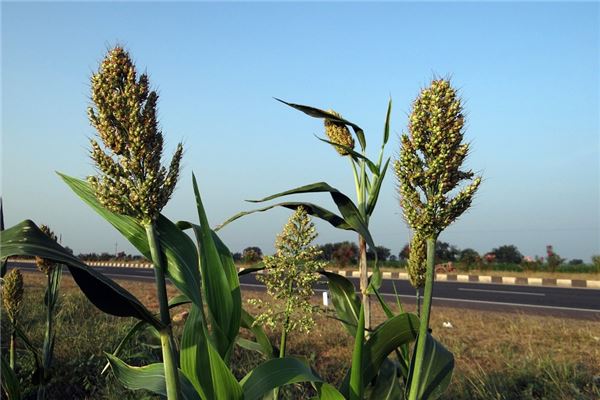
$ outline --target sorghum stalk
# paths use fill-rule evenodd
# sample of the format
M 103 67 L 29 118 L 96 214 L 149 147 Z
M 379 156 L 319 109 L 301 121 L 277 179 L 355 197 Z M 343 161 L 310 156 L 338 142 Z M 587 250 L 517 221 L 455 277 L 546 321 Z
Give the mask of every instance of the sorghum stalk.
M 421 378 L 423 357 L 425 351 L 426 337 L 428 333 L 433 290 L 435 267 L 435 249 L 436 237 L 427 238 L 427 268 L 425 276 L 424 297 L 423 310 L 420 316 L 420 322 L 419 331 L 415 354 L 415 363 L 411 388 L 410 393 L 409 400 L 417 400 L 418 386 Z
M 159 333 L 160 334 L 161 346 L 165 371 L 165 377 L 168 399 L 178 399 L 180 391 L 180 383 L 179 381 L 175 350 L 172 346 L 172 332 L 171 319 L 168 304 L 165 275 L 166 266 L 164 264 L 163 256 L 157 236 L 156 228 L 153 223 L 145 226 L 154 267 L 156 288 L 159 305 L 160 318 L 161 322 L 164 326 Z

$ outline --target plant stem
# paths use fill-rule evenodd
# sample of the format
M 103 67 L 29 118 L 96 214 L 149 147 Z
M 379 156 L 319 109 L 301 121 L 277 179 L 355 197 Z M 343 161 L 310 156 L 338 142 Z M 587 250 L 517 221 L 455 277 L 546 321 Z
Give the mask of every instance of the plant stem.
M 409 400 L 418 400 L 420 384 L 426 340 L 428 333 L 430 315 L 432 300 L 432 293 L 434 281 L 435 265 L 435 249 L 436 237 L 429 237 L 427 240 L 427 260 L 426 279 L 424 291 L 423 307 L 420 319 L 419 333 L 417 339 L 416 349 L 414 363 L 414 367 L 409 396 Z
M 16 343 L 16 329 L 13 325 L 17 322 L 15 321 L 11 321 L 13 326 L 12 327 L 10 337 L 9 358 L 9 364 L 13 371 L 15 370 L 16 355 L 15 351 Z
M 361 369 L 362 365 L 362 355 L 364 340 L 365 315 L 364 313 L 365 307 L 364 303 L 360 306 L 359 317 L 356 333 L 354 347 L 352 355 L 352 364 L 350 374 L 350 400 L 362 400 L 363 390 L 362 373 Z
M 156 288 L 160 312 L 160 320 L 164 327 L 159 331 L 160 335 L 166 386 L 168 400 L 180 400 L 181 394 L 177 364 L 175 357 L 172 338 L 171 321 L 168 305 L 168 301 L 165 276 L 166 268 L 159 242 L 155 225 L 152 223 L 145 225 L 149 245 L 154 266 Z
M 421 302 L 420 289 L 418 286 L 416 289 L 416 312 L 418 317 L 420 318 L 421 312 Z
M 368 277 L 367 254 L 367 247 L 366 242 L 363 237 L 359 235 L 359 263 L 360 283 L 360 287 L 362 295 L 362 303 L 364 304 L 365 324 L 365 329 L 369 331 L 371 327 L 370 304 L 370 299 L 369 295 L 367 291 L 368 287 Z

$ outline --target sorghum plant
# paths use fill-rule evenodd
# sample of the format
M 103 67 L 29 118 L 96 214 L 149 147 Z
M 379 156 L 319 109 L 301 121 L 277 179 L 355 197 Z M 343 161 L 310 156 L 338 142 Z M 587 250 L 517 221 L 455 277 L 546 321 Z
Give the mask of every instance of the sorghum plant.
M 46 319 L 44 339 L 42 350 L 41 371 L 40 382 L 37 393 L 37 399 L 41 400 L 45 399 L 45 391 L 47 383 L 50 377 L 50 370 L 52 362 L 53 352 L 55 341 L 54 321 L 58 302 L 60 281 L 62 276 L 62 266 L 54 261 L 40 257 L 36 257 L 35 262 L 39 271 L 46 275 L 47 283 L 44 299 L 44 303 L 46 308 Z M 52 242 L 57 242 L 57 237 L 51 229 L 46 225 L 41 225 L 40 229 Z
M 265 284 L 268 293 L 276 302 L 265 302 L 255 299 L 249 301 L 264 311 L 256 317 L 255 324 L 264 324 L 274 327 L 279 326 L 281 330 L 280 357 L 285 356 L 287 335 L 294 330 L 308 334 L 314 325 L 313 313 L 315 308 L 311 305 L 310 300 L 314 293 L 313 286 L 319 278 L 318 271 L 327 264 L 316 260 L 320 252 L 312 243 L 317 236 L 315 227 L 306 211 L 303 207 L 299 207 L 289 219 L 275 243 L 276 253 L 272 256 L 267 256 L 263 258 L 265 269 L 263 274 L 257 275 L 257 279 Z
M 408 134 L 402 134 L 400 157 L 393 165 L 399 182 L 400 201 L 405 219 L 416 235 L 426 241 L 426 266 L 423 311 L 420 316 L 420 325 L 415 354 L 411 364 L 411 372 L 407 393 L 409 400 L 419 399 L 423 396 L 422 389 L 426 373 L 425 366 L 426 348 L 433 348 L 432 339 L 428 333 L 434 275 L 435 242 L 440 233 L 468 209 L 481 181 L 472 171 L 461 169 L 469 150 L 469 144 L 463 143 L 464 133 L 464 118 L 462 102 L 448 80 L 442 79 L 435 79 L 428 88 L 423 89 L 413 104 L 409 120 Z M 472 181 L 452 195 L 464 180 Z M 416 280 L 417 272 L 412 279 Z
M 12 269 L 3 277 L 2 294 L 2 303 L 11 326 L 10 334 L 9 353 L 9 365 L 14 371 L 16 356 L 15 352 L 16 340 L 16 328 L 18 317 L 23 305 L 23 278 L 21 272 L 17 269 Z
M 99 71 L 92 76 L 91 83 L 93 107 L 89 107 L 88 114 L 91 125 L 96 129 L 105 149 L 94 139 L 91 140 L 91 155 L 100 175 L 88 177 L 88 181 L 102 206 L 117 214 L 130 216 L 141 222 L 145 228 L 154 266 L 156 287 L 160 310 L 160 320 L 165 327 L 160 333 L 167 386 L 167 395 L 170 400 L 180 398 L 180 392 L 168 304 L 165 279 L 166 269 L 163 252 L 157 234 L 156 222 L 162 209 L 170 199 L 178 179 L 179 167 L 183 149 L 179 143 L 168 170 L 162 165 L 163 137 L 157 121 L 157 93 L 149 88 L 149 80 L 146 74 L 137 75 L 136 69 L 128 53 L 122 47 L 114 47 L 101 63 Z
M 296 188 L 260 199 L 252 202 L 262 202 L 287 195 L 305 193 L 328 192 L 336 204 L 341 215 L 337 215 L 332 212 L 314 204 L 303 202 L 288 202 L 280 203 L 257 210 L 239 213 L 222 224 L 219 228 L 240 217 L 258 211 L 264 211 L 277 206 L 294 209 L 301 205 L 306 209 L 307 213 L 327 221 L 336 228 L 355 231 L 358 235 L 359 249 L 358 259 L 360 275 L 360 287 L 364 305 L 365 327 L 368 331 L 371 327 L 370 310 L 370 298 L 371 288 L 376 288 L 380 285 L 381 276 L 376 259 L 373 274 L 369 278 L 367 260 L 367 245 L 376 253 L 375 244 L 369 230 L 369 220 L 375 209 L 383 180 L 387 171 L 389 159 L 383 162 L 384 149 L 389 137 L 391 100 L 388 105 L 384 126 L 383 139 L 377 162 L 371 161 L 366 155 L 366 139 L 363 129 L 357 125 L 341 117 L 339 113 L 332 110 L 326 111 L 312 107 L 277 100 L 312 117 L 323 119 L 325 132 L 328 139 L 319 139 L 332 145 L 340 156 L 347 157 L 350 162 L 354 178 L 357 200 L 356 204 L 346 195 L 324 182 L 315 183 Z M 355 141 L 350 129 L 351 128 L 360 146 L 360 153 L 354 150 Z

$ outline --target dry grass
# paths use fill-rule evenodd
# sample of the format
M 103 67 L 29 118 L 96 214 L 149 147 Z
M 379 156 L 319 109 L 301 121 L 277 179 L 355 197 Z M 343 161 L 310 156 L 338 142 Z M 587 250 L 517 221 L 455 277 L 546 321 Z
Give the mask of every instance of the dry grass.
M 434 335 L 455 354 L 456 362 L 453 382 L 444 399 L 600 399 L 600 388 L 592 383 L 592 377 L 600 375 L 600 321 L 588 321 L 497 312 L 477 311 L 434 306 L 431 323 Z M 322 314 L 317 317 L 317 326 L 310 335 L 291 334 L 289 341 L 289 353 L 307 357 L 321 375 L 331 382 L 338 384 L 343 378 L 349 365 L 353 340 L 339 323 Z M 123 281 L 118 282 L 129 290 L 151 309 L 158 309 L 152 282 Z M 234 358 L 234 372 L 239 377 L 261 361 L 261 357 L 254 353 L 237 349 Z M 41 291 L 43 282 L 40 274 L 25 273 L 26 286 Z M 58 339 L 56 352 L 59 359 L 61 352 L 73 352 L 73 343 Z M 76 286 L 70 277 L 64 277 L 62 285 L 62 293 L 76 293 Z M 244 291 L 244 305 L 251 313 L 256 312 L 245 301 L 251 297 L 265 297 L 265 293 Z M 379 307 L 374 307 L 373 317 L 376 324 L 385 318 Z M 278 332 L 268 332 L 274 344 L 278 344 Z M 295 398 L 304 398 L 297 390 L 286 392 Z M 83 359 L 90 357 L 83 350 L 76 353 Z M 453 328 L 442 328 L 444 321 L 452 322 Z M 175 287 L 169 286 L 169 295 L 173 297 L 176 293 Z M 115 393 L 115 388 L 101 393 Z M 412 311 L 409 304 L 406 311 Z

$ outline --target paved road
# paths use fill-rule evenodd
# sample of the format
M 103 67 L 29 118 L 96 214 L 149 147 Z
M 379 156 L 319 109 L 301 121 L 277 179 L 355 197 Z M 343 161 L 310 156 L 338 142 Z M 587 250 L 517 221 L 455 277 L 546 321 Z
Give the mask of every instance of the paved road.
M 434 288 L 434 305 L 487 310 L 517 312 L 531 314 L 561 316 L 575 318 L 596 320 L 600 321 L 600 289 L 544 287 L 461 282 L 437 282 Z M 143 280 L 153 280 L 153 270 L 136 268 L 95 267 L 95 269 L 114 279 Z M 403 303 L 415 304 L 414 290 L 406 280 L 394 280 L 396 289 Z M 242 286 L 248 289 L 264 290 L 264 286 L 259 283 L 253 274 L 247 274 L 240 278 Z M 394 288 L 391 280 L 384 280 L 380 291 L 386 296 L 394 297 Z M 23 263 L 9 262 L 9 267 L 17 266 L 21 269 L 31 271 L 36 269 L 32 263 Z M 326 290 L 327 284 L 323 281 L 317 285 L 317 290 L 321 291 Z M 357 286 L 358 278 L 348 278 Z

